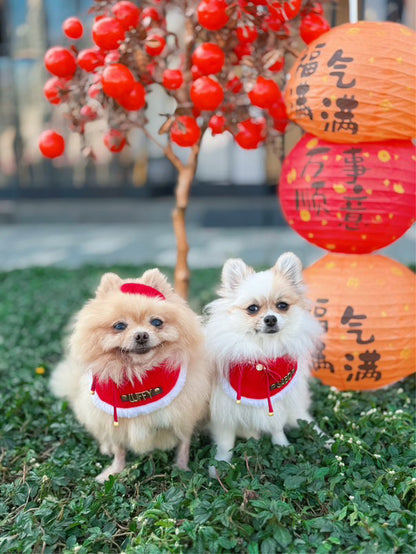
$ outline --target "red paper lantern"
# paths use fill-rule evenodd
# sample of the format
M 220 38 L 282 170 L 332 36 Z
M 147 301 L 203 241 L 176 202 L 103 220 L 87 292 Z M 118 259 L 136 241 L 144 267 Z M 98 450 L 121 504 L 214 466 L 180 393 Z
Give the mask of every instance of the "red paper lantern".
M 314 244 L 331 251 L 350 253 L 367 253 L 386 246 L 396 240 L 406 232 L 415 220 L 415 188 L 416 150 L 411 141 L 389 141 L 369 143 L 343 144 L 330 143 L 308 134 L 301 139 L 284 161 L 280 178 L 279 195 L 282 208 L 289 225 L 303 237 Z
M 415 100 L 416 40 L 414 31 L 398 23 L 362 21 L 354 24 L 345 24 L 332 29 L 312 42 L 300 55 L 292 69 L 286 92 L 286 100 L 289 118 L 299 124 L 304 130 L 332 142 L 368 142 L 395 139 L 405 140 L 416 136 Z
M 365 390 L 381 388 L 401 380 L 415 371 L 415 320 L 416 315 L 415 274 L 402 264 L 383 256 L 373 254 L 355 255 L 330 253 L 305 270 L 304 275 L 308 290 L 308 295 L 313 305 L 312 312 L 324 327 L 323 346 L 315 363 L 314 375 L 327 385 L 334 386 L 340 390 Z

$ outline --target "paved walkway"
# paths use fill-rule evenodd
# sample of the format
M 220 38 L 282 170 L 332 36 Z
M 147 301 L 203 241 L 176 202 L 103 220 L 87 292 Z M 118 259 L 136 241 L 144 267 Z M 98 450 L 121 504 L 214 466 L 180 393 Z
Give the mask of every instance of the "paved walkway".
M 84 212 L 66 211 L 64 201 L 55 205 L 54 216 L 45 207 L 45 203 L 38 204 L 36 209 L 27 205 L 8 223 L 0 223 L 0 271 L 37 266 L 77 267 L 83 264 L 97 264 L 108 265 L 116 263 L 138 265 L 146 263 L 162 266 L 173 266 L 175 262 L 175 244 L 170 221 L 171 202 L 160 203 L 147 200 L 145 204 L 140 204 L 141 214 L 131 212 L 131 205 L 123 211 L 117 202 L 109 214 L 96 208 L 88 217 L 88 206 L 83 205 Z M 192 268 L 221 266 L 228 257 L 242 257 L 247 263 L 257 266 L 271 266 L 281 252 L 291 250 L 298 255 L 306 267 L 324 255 L 325 251 L 310 244 L 281 222 L 275 225 L 249 226 L 250 222 L 246 217 L 239 227 L 220 226 L 212 227 L 204 226 L 196 205 L 189 218 L 188 231 L 190 246 L 189 263 Z M 416 226 L 396 243 L 378 252 L 407 265 L 416 262 Z M 246 206 L 254 201 L 247 199 Z M 205 201 L 199 199 L 198 207 Z M 94 223 L 86 222 L 92 218 Z

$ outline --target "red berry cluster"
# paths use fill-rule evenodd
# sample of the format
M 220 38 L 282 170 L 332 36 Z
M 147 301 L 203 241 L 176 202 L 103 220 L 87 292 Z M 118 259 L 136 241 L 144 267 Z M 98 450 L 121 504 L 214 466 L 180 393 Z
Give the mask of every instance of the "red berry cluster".
M 320 3 L 309 0 L 284 0 L 200 0 L 192 9 L 186 0 L 144 0 L 139 6 L 129 0 L 95 0 L 91 13 L 95 16 L 92 26 L 92 46 L 79 50 L 73 45 L 52 47 L 45 53 L 45 66 L 52 75 L 44 85 L 44 95 L 51 104 L 62 104 L 66 106 L 72 129 L 84 136 L 85 126 L 98 117 L 106 118 L 109 128 L 104 137 L 104 145 L 113 152 L 120 152 L 127 143 L 127 132 L 134 127 L 144 128 L 146 121 L 145 112 L 146 96 L 155 84 L 162 86 L 167 93 L 176 100 L 176 108 L 159 132 L 168 134 L 170 140 L 180 146 L 187 147 L 197 144 L 208 127 L 213 135 L 230 132 L 241 148 L 252 149 L 285 131 L 288 121 L 281 89 L 284 83 L 285 54 L 293 43 L 300 42 L 298 36 L 299 24 L 302 38 L 307 42 L 326 30 Z M 63 32 L 68 39 L 79 40 L 84 34 L 83 22 L 71 16 L 63 23 Z M 47 137 L 41 136 L 40 147 L 44 156 L 55 157 L 63 153 L 63 139 L 55 132 L 56 148 L 51 148 L 51 133 Z M 182 35 L 173 33 L 168 26 L 166 15 L 171 8 L 184 15 Z

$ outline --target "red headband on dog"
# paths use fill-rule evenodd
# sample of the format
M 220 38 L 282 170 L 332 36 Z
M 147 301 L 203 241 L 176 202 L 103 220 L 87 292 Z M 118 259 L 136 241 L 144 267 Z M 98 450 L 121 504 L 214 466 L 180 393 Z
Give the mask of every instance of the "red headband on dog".
M 158 297 L 164 300 L 166 299 L 164 295 L 156 289 L 152 287 L 143 284 L 133 283 L 125 283 L 119 288 L 123 293 L 130 294 L 139 294 L 144 295 L 150 297 Z

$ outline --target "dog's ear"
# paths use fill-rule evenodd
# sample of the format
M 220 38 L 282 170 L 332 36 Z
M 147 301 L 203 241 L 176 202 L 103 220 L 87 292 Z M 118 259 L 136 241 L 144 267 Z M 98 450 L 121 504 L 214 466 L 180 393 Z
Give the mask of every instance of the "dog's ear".
M 279 257 L 274 267 L 275 271 L 281 274 L 285 277 L 301 292 L 304 290 L 304 283 L 302 273 L 302 264 L 300 260 L 296 255 L 291 252 L 286 252 Z
M 242 282 L 249 276 L 255 273 L 254 269 L 247 265 L 246 265 L 244 261 L 240 259 L 228 259 L 225 263 L 222 270 L 222 278 L 221 276 L 222 286 L 218 294 L 226 295 L 235 291 Z
M 114 289 L 119 288 L 122 282 L 121 278 L 115 273 L 108 272 L 103 275 L 99 284 L 96 290 L 96 295 L 109 292 L 109 291 Z
M 165 296 L 173 292 L 173 288 L 169 283 L 165 275 L 160 272 L 157 268 L 146 270 L 139 281 L 143 283 L 154 288 L 160 292 Z

